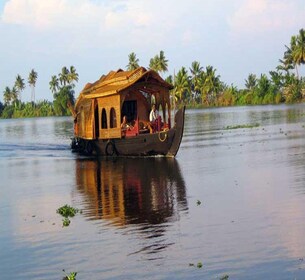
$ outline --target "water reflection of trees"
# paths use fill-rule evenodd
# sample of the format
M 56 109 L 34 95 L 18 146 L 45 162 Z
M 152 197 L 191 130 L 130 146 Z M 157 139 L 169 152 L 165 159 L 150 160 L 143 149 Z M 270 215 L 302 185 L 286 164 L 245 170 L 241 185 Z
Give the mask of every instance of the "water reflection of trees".
M 187 205 L 185 185 L 180 170 L 178 163 L 175 159 L 155 158 L 148 158 L 144 159 L 132 159 L 100 160 L 102 161 L 83 159 L 76 162 L 76 174 L 77 188 L 83 195 L 84 200 L 82 204 L 83 214 L 91 219 L 106 219 L 117 225 L 138 224 L 158 225 L 170 221 L 177 218 L 179 211 L 187 209 Z

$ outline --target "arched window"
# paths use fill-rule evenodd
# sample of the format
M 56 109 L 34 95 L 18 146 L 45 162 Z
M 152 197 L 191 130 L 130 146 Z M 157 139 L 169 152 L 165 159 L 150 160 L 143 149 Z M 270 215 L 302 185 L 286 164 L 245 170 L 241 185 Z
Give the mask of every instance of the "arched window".
M 117 122 L 116 113 L 114 108 L 111 108 L 110 113 L 110 128 L 116 128 L 117 126 Z
M 107 129 L 107 116 L 105 108 L 103 108 L 102 111 L 101 119 L 102 129 Z

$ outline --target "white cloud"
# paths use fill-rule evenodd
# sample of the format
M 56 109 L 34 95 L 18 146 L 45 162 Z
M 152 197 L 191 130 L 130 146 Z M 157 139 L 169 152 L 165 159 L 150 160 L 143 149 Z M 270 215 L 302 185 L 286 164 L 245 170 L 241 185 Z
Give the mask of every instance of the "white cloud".
M 228 21 L 231 31 L 231 35 L 236 36 L 244 36 L 245 34 L 254 35 L 266 33 L 280 32 L 284 29 L 294 29 L 296 33 L 299 27 L 300 28 L 305 25 L 305 6 L 298 6 L 296 1 L 283 0 L 279 1 L 271 0 L 247 0 L 242 2 L 239 8 L 233 14 Z
M 159 42 L 164 39 L 171 29 L 176 28 L 176 22 L 179 14 L 170 17 L 167 11 L 172 4 L 162 4 L 163 10 L 159 9 L 158 1 L 141 1 L 134 0 L 126 1 L 122 0 L 116 1 L 68 0 L 9 0 L 5 5 L 2 15 L 0 19 L 4 24 L 19 25 L 34 32 L 55 34 L 59 35 L 66 34 L 71 42 L 76 46 L 83 46 L 89 43 L 108 47 L 117 45 L 124 46 L 136 44 L 137 45 L 140 41 L 142 46 L 149 46 L 153 42 Z
M 92 21 L 97 20 L 98 14 L 102 11 L 89 1 L 51 0 L 10 0 L 5 4 L 2 16 L 2 22 L 10 24 L 16 24 L 44 31 L 60 27 L 73 27 L 74 25 L 78 26 L 79 24 Z M 99 16 L 103 16 L 103 12 L 102 14 Z

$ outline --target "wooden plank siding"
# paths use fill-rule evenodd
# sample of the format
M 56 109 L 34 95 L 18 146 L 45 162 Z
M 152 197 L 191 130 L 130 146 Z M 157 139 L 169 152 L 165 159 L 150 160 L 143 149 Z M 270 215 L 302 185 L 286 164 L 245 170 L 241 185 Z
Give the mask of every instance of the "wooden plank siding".
M 99 139 L 121 138 L 122 134 L 120 126 L 121 118 L 120 97 L 120 95 L 114 95 L 112 96 L 107 96 L 98 98 L 99 118 Z M 102 125 L 103 120 L 102 119 L 102 112 L 104 108 L 106 112 L 107 123 L 107 127 L 103 128 Z M 113 109 L 115 113 L 115 120 L 111 119 L 111 109 Z M 112 126 L 114 127 L 111 127 L 111 120 L 113 125 Z
M 80 137 L 86 139 L 93 139 L 94 137 L 94 115 L 93 100 L 87 100 L 82 103 L 82 105 L 80 110 L 80 114 L 77 116 L 78 130 L 78 137 Z

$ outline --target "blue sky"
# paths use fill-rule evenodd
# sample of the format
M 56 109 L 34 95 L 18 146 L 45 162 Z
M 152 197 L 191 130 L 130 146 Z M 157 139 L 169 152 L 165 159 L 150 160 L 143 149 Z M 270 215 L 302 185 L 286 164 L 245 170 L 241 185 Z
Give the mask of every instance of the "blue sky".
M 168 61 L 169 71 L 164 76 L 177 72 L 183 65 L 188 69 L 193 61 L 199 61 L 202 67 L 213 65 L 224 82 L 235 85 L 242 88 L 249 73 L 259 75 L 274 70 L 285 50 L 285 44 L 289 44 L 291 36 L 297 34 L 300 28 L 305 28 L 305 9 L 304 0 L 170 0 L 164 1 L 154 0 L 14 0 L 0 0 L 0 100 L 3 100 L 3 92 L 6 86 L 12 87 L 18 73 L 26 80 L 31 69 L 35 69 L 39 73 L 36 88 L 36 100 L 53 99 L 49 87 L 50 76 L 58 74 L 63 66 L 74 66 L 79 74 L 79 81 L 76 87 L 76 96 L 86 83 L 96 81 L 101 75 L 120 68 L 125 68 L 128 63 L 128 54 L 135 52 L 142 66 L 148 67 L 150 59 L 163 50 Z M 22 95 L 22 101 L 29 101 L 31 89 L 27 86 Z

